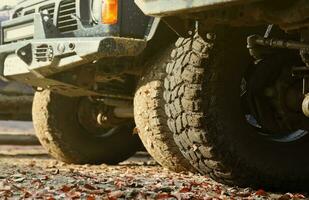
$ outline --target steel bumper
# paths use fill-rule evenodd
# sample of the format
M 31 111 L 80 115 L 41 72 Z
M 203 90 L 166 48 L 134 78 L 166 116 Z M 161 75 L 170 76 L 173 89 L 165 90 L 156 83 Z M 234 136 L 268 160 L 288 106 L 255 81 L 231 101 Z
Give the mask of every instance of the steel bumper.
M 209 9 L 220 6 L 225 6 L 243 3 L 253 2 L 258 0 L 135 0 L 135 2 L 143 12 L 147 15 L 148 15 L 156 17 L 161 17 L 175 15 L 182 15 L 185 13 L 189 13 L 202 11 L 208 9 Z
M 146 46 L 146 41 L 137 39 L 114 37 L 98 37 L 94 38 L 63 38 L 20 41 L 20 42 L 8 44 L 0 46 L 0 64 L 2 76 L 14 79 L 14 75 L 31 74 L 44 77 L 79 66 L 83 64 L 90 63 L 97 60 L 109 57 L 116 57 L 135 56 L 141 53 Z

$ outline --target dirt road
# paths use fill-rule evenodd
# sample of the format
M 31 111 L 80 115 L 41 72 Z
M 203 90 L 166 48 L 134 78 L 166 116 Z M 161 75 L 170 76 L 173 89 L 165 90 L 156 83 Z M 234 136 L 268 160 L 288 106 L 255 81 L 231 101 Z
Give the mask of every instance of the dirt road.
M 277 194 L 266 192 L 262 189 L 258 190 L 253 190 L 249 188 L 245 188 L 229 187 L 215 182 L 207 177 L 186 173 L 175 174 L 163 169 L 159 166 L 145 153 L 140 153 L 131 159 L 116 166 L 101 165 L 97 166 L 85 165 L 81 166 L 77 165 L 70 165 L 58 162 L 48 156 L 42 147 L 24 147 L 0 146 L 0 199 L 46 199 L 50 200 L 57 199 L 85 199 L 89 200 L 98 199 L 108 199 L 112 200 L 117 199 L 279 199 L 283 200 L 288 199 L 306 199 L 306 194 Z

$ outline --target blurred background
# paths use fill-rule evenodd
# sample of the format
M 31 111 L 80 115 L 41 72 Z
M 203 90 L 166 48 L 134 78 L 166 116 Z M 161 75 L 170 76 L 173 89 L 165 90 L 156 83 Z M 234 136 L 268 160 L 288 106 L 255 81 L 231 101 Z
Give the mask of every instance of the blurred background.
M 5 5 L 12 5 L 16 4 L 16 0 L 1 0 L 0 3 L 0 7 L 4 6 Z
M 4 19 L 8 16 L 6 15 L 11 11 L 7 10 L 11 8 L 16 4 L 18 0 L 0 0 L 0 21 L 6 20 Z
M 33 92 L 31 88 L 24 85 L 19 84 L 15 82 L 8 82 L 4 80 L 0 76 L 0 155 L 4 149 L 6 150 L 8 149 L 6 145 L 25 145 L 38 144 L 38 142 L 34 136 L 34 132 L 33 127 L 31 120 L 31 108 Z M 22 0 L 0 0 L 0 22 L 8 19 L 11 10 L 17 2 Z

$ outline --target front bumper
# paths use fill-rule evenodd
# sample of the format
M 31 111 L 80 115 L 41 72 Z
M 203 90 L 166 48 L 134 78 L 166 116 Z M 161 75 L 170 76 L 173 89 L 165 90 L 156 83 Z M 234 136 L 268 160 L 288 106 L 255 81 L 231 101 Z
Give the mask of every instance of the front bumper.
M 99 37 L 95 38 L 60 38 L 52 39 L 30 40 L 0 46 L 0 64 L 2 68 L 2 76 L 9 77 L 22 74 L 33 73 L 45 76 L 49 76 L 62 71 L 103 58 L 112 57 L 117 57 L 136 56 L 140 54 L 146 46 L 146 42 L 143 40 L 115 37 Z
M 51 87 L 51 83 L 45 77 L 85 64 L 94 62 L 94 61 L 110 57 L 118 57 L 137 56 L 143 51 L 146 46 L 146 41 L 142 40 L 116 37 L 99 37 L 97 38 L 66 38 L 29 40 L 0 46 L 0 63 L 2 76 L 10 80 L 14 80 L 25 83 L 32 86 L 45 88 L 47 87 Z
M 161 17 L 175 15 L 182 15 L 186 13 L 199 12 L 209 9 L 222 6 L 228 6 L 237 4 L 253 2 L 254 1 L 259 1 L 257 0 L 193 0 L 189 1 L 179 0 L 135 0 L 135 2 L 144 13 L 144 14 L 156 17 Z

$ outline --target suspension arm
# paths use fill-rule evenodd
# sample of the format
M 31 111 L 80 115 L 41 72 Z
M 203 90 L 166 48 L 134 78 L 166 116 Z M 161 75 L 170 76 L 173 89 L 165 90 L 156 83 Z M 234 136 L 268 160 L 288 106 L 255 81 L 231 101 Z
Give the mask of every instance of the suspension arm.
M 309 50 L 309 44 L 306 44 L 301 42 L 284 40 L 277 39 L 271 38 L 265 38 L 261 36 L 257 35 L 251 35 L 253 36 L 249 36 L 247 40 L 248 46 L 246 46 L 250 49 L 253 49 L 258 46 L 262 46 L 274 48 L 281 48 L 295 50 Z

